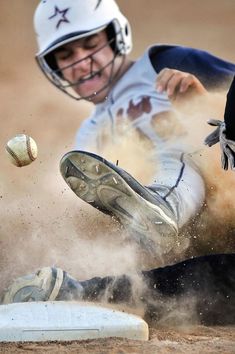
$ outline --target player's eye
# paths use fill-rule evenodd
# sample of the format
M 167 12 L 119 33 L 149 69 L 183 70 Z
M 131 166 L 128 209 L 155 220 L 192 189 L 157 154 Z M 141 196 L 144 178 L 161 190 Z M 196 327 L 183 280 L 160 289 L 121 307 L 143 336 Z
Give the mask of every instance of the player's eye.
M 99 43 L 99 39 L 98 36 L 90 36 L 92 37 L 88 38 L 87 39 L 84 43 L 84 49 L 91 49 L 96 48 Z
M 86 49 L 92 49 L 96 48 L 97 44 L 87 44 L 83 47 Z
M 65 60 L 69 59 L 72 55 L 73 54 L 69 51 L 66 51 L 62 53 L 58 56 L 58 60 L 64 61 Z
M 62 49 L 64 50 L 60 50 L 56 52 L 55 53 L 55 59 L 58 61 L 63 61 L 69 59 L 72 55 L 72 51 L 67 49 Z

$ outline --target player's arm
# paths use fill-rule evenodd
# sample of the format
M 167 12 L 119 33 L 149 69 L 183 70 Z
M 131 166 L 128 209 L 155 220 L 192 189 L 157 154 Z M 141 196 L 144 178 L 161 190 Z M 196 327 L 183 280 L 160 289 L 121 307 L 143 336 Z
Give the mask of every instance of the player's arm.
M 175 69 L 187 73 L 194 75 L 203 85 L 208 91 L 228 90 L 235 72 L 235 64 L 227 61 L 215 56 L 208 52 L 202 50 L 180 46 L 159 45 L 152 48 L 150 52 L 150 58 L 152 65 L 156 72 L 159 73 L 165 68 Z

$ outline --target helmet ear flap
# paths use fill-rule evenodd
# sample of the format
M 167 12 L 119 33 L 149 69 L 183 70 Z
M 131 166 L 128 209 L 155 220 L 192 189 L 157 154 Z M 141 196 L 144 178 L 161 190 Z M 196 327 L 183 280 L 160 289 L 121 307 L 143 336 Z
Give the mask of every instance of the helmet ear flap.
M 116 38 L 115 42 L 116 46 L 116 50 L 122 55 L 126 55 L 127 54 L 131 51 L 132 47 L 132 37 L 131 28 L 129 23 L 126 19 L 126 18 L 121 16 L 119 20 L 115 19 L 112 22 Z

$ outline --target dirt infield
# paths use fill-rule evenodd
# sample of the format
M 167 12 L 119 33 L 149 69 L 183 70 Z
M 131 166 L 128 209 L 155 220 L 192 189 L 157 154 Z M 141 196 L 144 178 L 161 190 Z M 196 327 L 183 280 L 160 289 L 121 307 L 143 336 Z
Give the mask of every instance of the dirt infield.
M 77 199 L 64 183 L 59 172 L 59 161 L 63 154 L 73 148 L 75 133 L 81 122 L 91 110 L 88 103 L 77 103 L 59 92 L 48 83 L 40 72 L 34 59 L 36 45 L 33 33 L 32 16 L 38 0 L 11 0 L 11 6 L 6 1 L 1 6 L 0 36 L 1 46 L 0 66 L 1 128 L 0 132 L 1 150 L 0 159 L 1 167 L 0 202 L 1 207 L 0 240 L 0 292 L 15 278 L 40 267 L 52 265 L 61 267 L 79 279 L 85 279 L 91 276 L 123 273 L 136 267 L 136 259 L 132 249 L 128 247 L 124 249 L 119 234 L 119 228 L 115 221 L 99 213 Z M 161 1 L 157 0 L 119 0 L 118 2 L 130 21 L 133 29 L 134 45 L 132 57 L 136 58 L 148 46 L 154 43 L 172 43 L 195 47 L 207 50 L 230 61 L 234 61 L 234 47 L 232 39 L 235 32 L 235 0 L 204 0 L 203 5 L 197 0 L 179 0 L 175 3 L 170 0 Z M 0 344 L 0 353 L 24 353 L 28 352 L 43 353 L 108 353 L 112 354 L 133 353 L 235 353 L 234 328 L 207 327 L 191 326 L 164 328 L 150 328 L 150 341 L 146 343 L 117 339 L 100 340 L 66 343 L 33 343 Z M 18 168 L 10 164 L 4 150 L 5 142 L 17 133 L 25 133 L 31 135 L 38 144 L 39 156 L 35 162 L 25 168 Z M 235 251 L 235 245 L 221 241 L 218 245 L 209 243 L 210 251 Z M 214 173 L 214 179 L 219 186 L 224 183 L 225 173 Z M 216 112 L 219 118 L 223 109 L 222 103 Z M 229 207 L 235 213 L 233 202 Z M 228 172 L 229 176 L 234 179 L 234 175 Z M 202 250 L 198 246 L 197 253 Z
M 25 353 L 29 352 L 38 353 L 48 353 L 52 354 L 57 353 L 102 354 L 149 354 L 156 354 L 187 353 L 191 354 L 196 353 L 225 354 L 234 354 L 234 328 L 210 328 L 201 326 L 184 329 L 151 329 L 150 334 L 150 339 L 148 342 L 134 341 L 114 338 L 106 339 L 68 342 L 38 343 L 30 343 L 2 344 L 0 347 L 0 353 Z

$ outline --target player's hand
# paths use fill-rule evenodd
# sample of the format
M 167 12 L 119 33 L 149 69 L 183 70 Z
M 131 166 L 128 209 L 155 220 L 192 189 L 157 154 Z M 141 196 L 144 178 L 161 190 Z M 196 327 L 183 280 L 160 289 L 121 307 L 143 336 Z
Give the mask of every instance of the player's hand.
M 221 153 L 221 160 L 222 168 L 227 171 L 230 166 L 232 170 L 235 170 L 235 141 L 233 141 L 229 139 L 227 139 L 226 134 L 226 128 L 225 123 L 219 120 L 211 119 L 208 122 L 209 125 L 216 127 L 216 128 L 213 132 L 208 135 L 204 141 L 204 143 L 210 147 L 217 143 L 218 142 L 220 143 Z
M 182 98 L 187 98 L 193 95 L 202 95 L 208 92 L 207 91 L 198 79 L 193 75 L 189 73 L 173 69 L 165 68 L 158 73 L 156 84 L 156 88 L 158 93 L 166 92 L 168 96 L 171 100 L 176 100 Z

